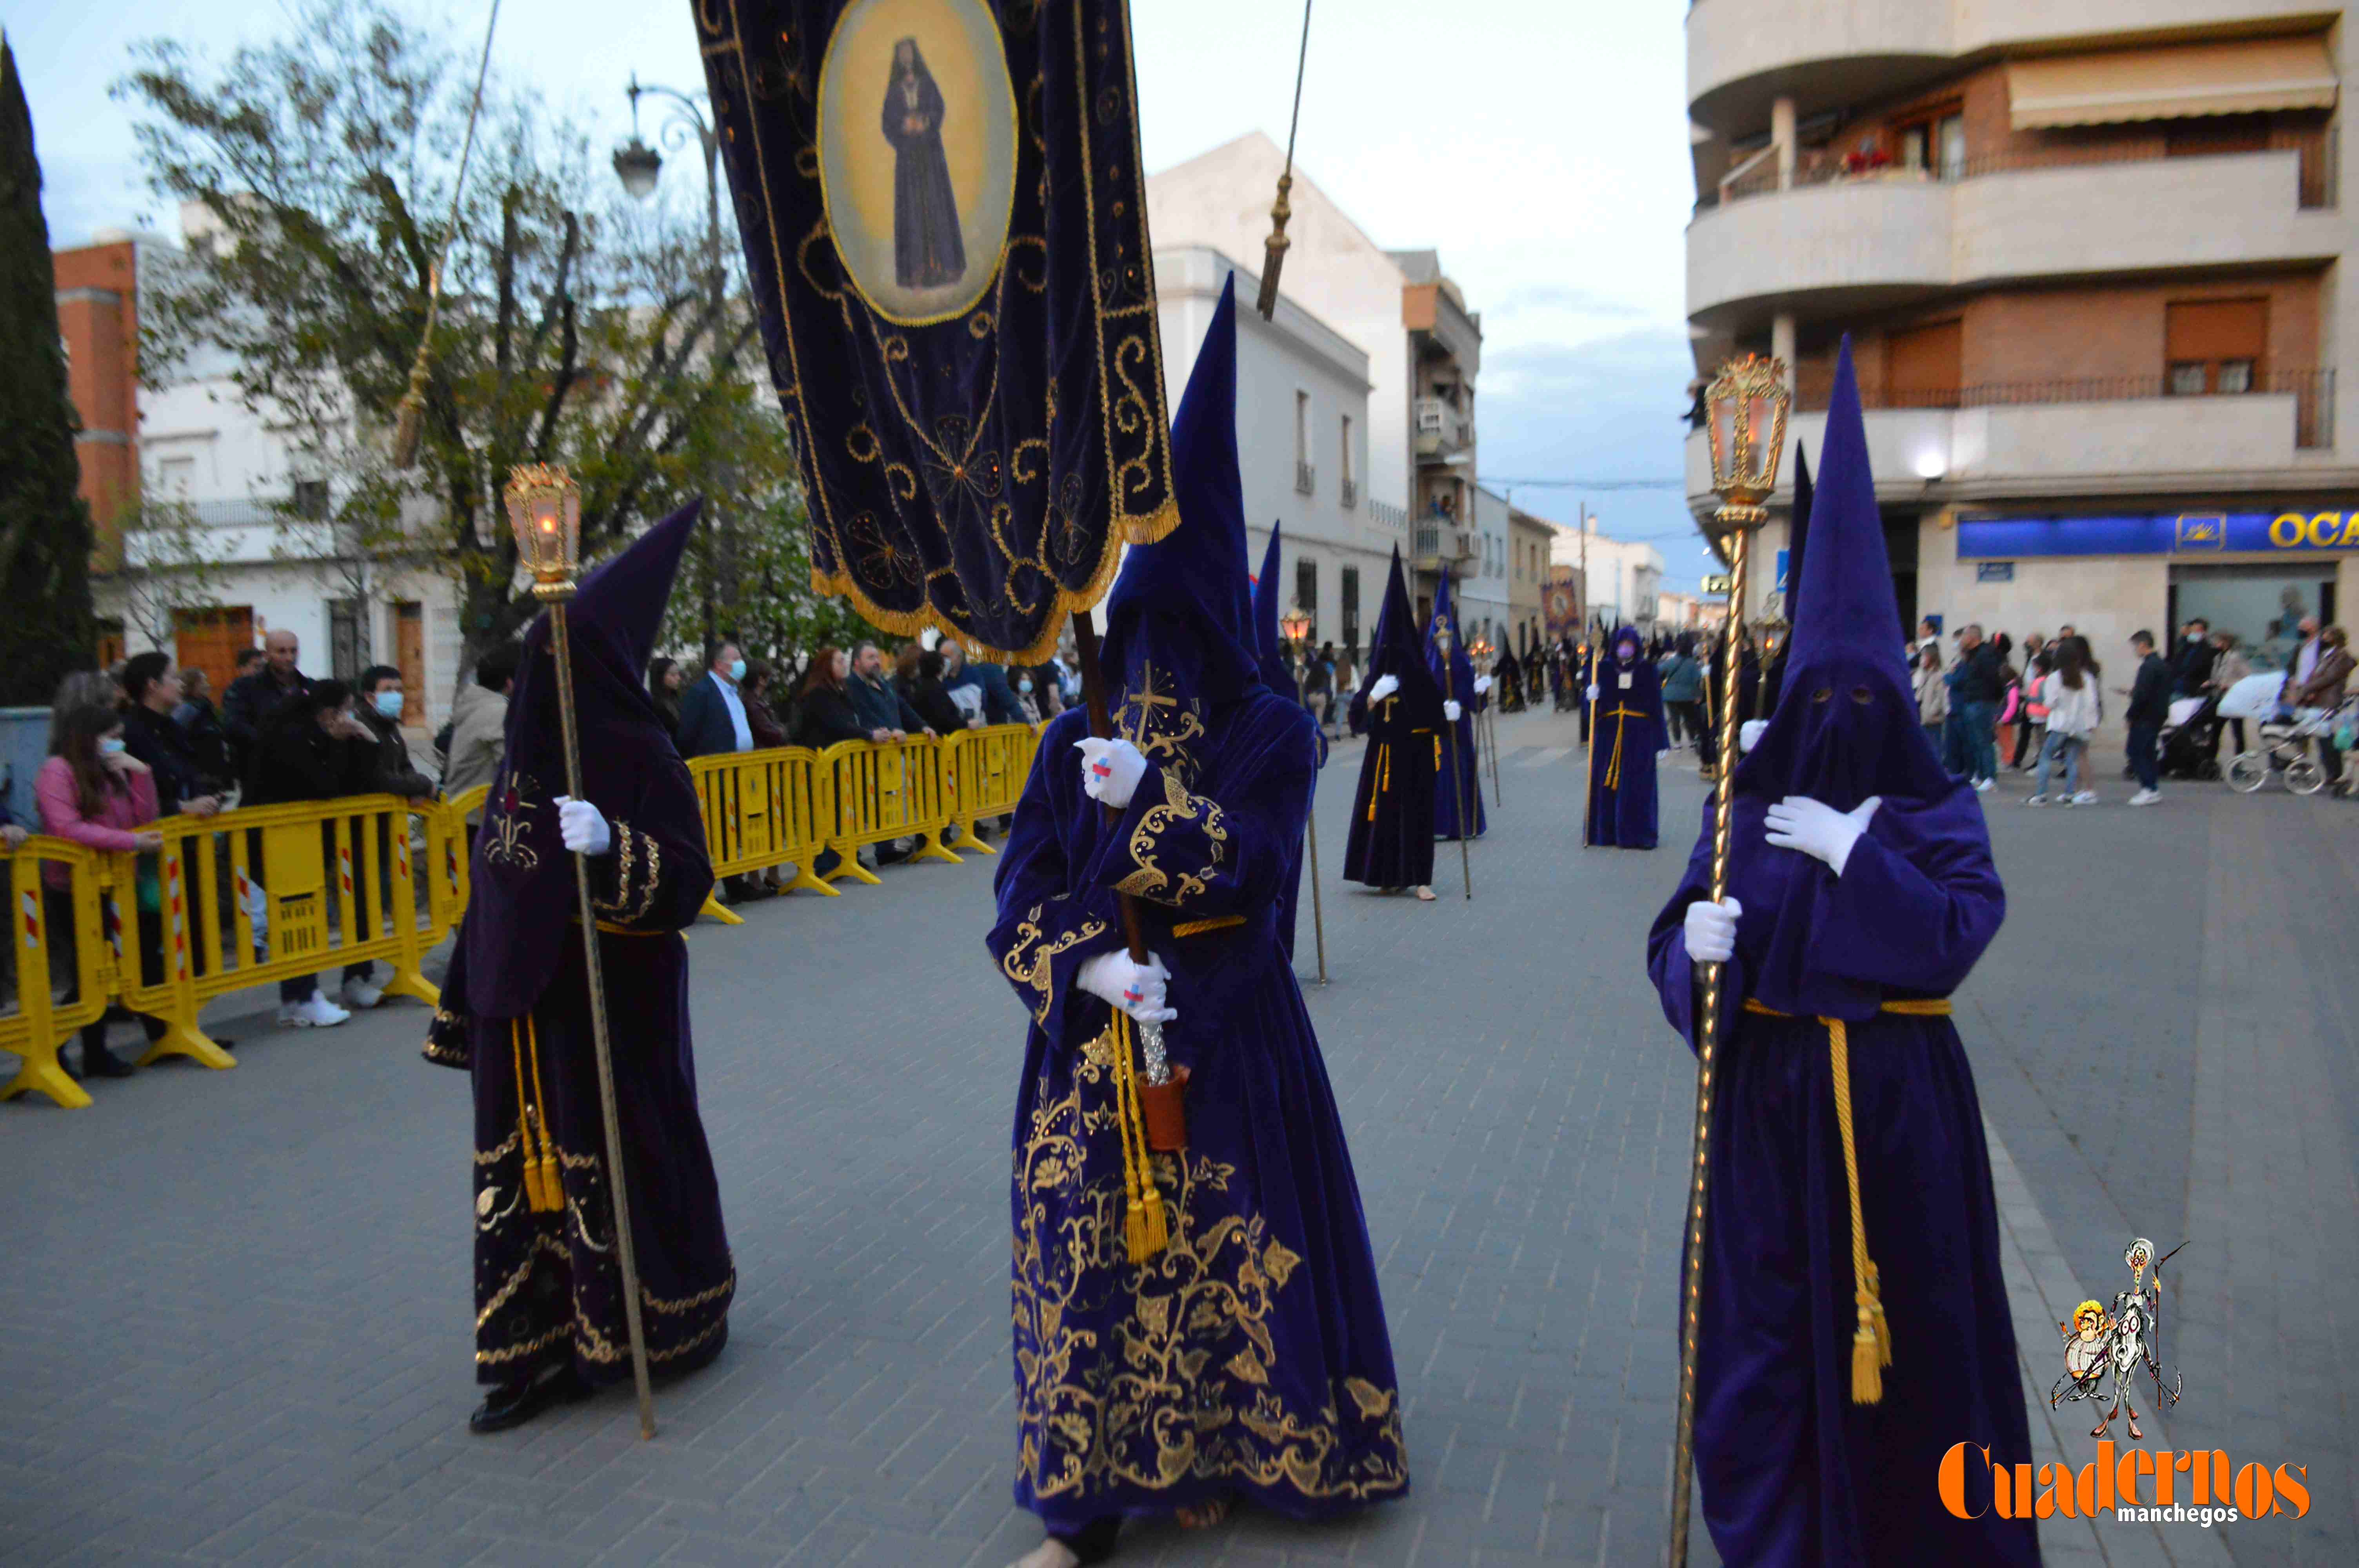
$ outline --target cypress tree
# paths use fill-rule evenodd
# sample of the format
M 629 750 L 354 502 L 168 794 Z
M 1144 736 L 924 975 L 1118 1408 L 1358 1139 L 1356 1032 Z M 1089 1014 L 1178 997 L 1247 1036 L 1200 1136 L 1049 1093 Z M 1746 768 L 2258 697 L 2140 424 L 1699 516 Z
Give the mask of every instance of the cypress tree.
M 71 406 L 56 308 L 54 267 L 40 200 L 42 182 L 30 118 L 12 49 L 0 38 L 0 706 L 46 706 L 63 675 L 95 664 L 95 632 L 88 576 L 94 531 L 87 506 L 78 492 L 77 418 Z

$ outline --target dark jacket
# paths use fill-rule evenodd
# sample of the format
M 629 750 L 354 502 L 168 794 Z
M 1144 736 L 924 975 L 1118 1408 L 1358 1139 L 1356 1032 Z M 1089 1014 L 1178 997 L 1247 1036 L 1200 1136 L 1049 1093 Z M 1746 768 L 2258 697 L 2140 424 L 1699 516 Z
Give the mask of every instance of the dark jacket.
M 2211 678 L 2219 653 L 2207 637 L 2191 643 L 2184 643 L 2173 657 L 2172 669 L 2175 692 L 2180 696 L 2201 696 Z
M 842 688 L 865 730 L 897 730 L 914 734 L 927 727 L 925 721 L 894 687 L 881 680 L 873 685 L 856 673 L 848 676 Z
M 429 797 L 435 793 L 433 782 L 416 767 L 397 721 L 385 718 L 371 708 L 355 706 L 355 717 L 376 740 L 374 748 L 353 743 L 353 776 L 364 785 L 357 793 L 385 793 L 413 799 Z
M 741 698 L 745 708 L 748 727 L 756 749 L 772 749 L 783 747 L 790 743 L 786 728 L 778 719 L 766 700 L 759 697 L 745 698 L 741 690 Z
M 2316 663 L 2311 679 L 2294 694 L 2292 700 L 2298 707 L 2333 708 L 2342 702 L 2349 678 L 2354 672 L 2354 661 L 2346 648 L 2323 648 Z
M 310 715 L 277 714 L 261 733 L 250 760 L 245 804 L 260 806 L 338 798 L 344 795 L 375 792 L 377 787 L 376 749 L 329 736 Z
M 168 719 L 136 703 L 123 712 L 126 752 L 151 769 L 158 810 L 163 815 L 177 815 L 183 801 L 213 792 L 214 785 L 208 780 L 187 735 Z
M 2127 724 L 2159 726 L 2168 721 L 2171 687 L 2171 669 L 2158 654 L 2149 653 L 2141 662 L 2135 677 L 2125 715 Z
M 1027 721 L 1027 716 L 1006 681 L 1004 670 L 997 665 L 970 661 L 962 667 L 958 676 L 944 679 L 945 689 L 954 691 L 962 687 L 979 687 L 983 697 L 984 718 L 986 724 L 1012 724 Z
M 684 760 L 705 755 L 734 753 L 738 749 L 736 734 L 729 709 L 710 670 L 700 672 L 683 686 L 676 739 L 677 751 Z
M 964 717 L 939 678 L 929 680 L 921 676 L 913 676 L 908 681 L 902 694 L 902 701 L 928 726 L 942 736 L 955 735 L 964 729 Z
M 283 687 L 266 665 L 254 673 L 233 681 L 223 697 L 223 724 L 230 741 L 233 757 L 242 774 L 251 770 L 254 752 L 267 723 L 291 696 L 309 689 L 310 679 L 298 671 L 294 684 Z
M 182 732 L 210 792 L 226 791 L 240 776 L 230 740 L 220 714 L 209 698 L 183 702 L 172 711 L 173 724 Z
M 836 686 L 808 686 L 796 702 L 790 730 L 791 743 L 817 749 L 847 741 L 865 741 L 874 726 L 863 723 L 847 693 Z
M 1984 640 L 1970 651 L 1962 654 L 1949 678 L 1953 700 L 1996 704 L 2003 699 L 2006 687 L 2006 668 L 1995 644 Z

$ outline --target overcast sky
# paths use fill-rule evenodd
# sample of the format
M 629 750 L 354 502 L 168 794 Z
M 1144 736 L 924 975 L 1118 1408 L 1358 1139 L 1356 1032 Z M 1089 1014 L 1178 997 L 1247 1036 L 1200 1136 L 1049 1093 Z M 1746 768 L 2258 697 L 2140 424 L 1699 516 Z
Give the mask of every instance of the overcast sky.
M 1680 474 L 1684 387 L 1691 373 L 1682 311 L 1683 227 L 1690 209 L 1680 6 L 1624 0 L 1320 0 L 1314 9 L 1297 161 L 1384 246 L 1434 247 L 1484 322 L 1480 467 L 1486 483 L 1506 479 L 1660 479 Z M 170 35 L 215 54 L 286 30 L 291 11 L 277 0 L 142 0 L 136 5 L 49 1 L 16 8 L 6 28 L 27 83 L 45 172 L 52 243 L 71 245 L 106 225 L 173 224 L 144 191 L 126 114 L 105 95 L 136 38 Z M 1160 169 L 1257 126 L 1283 144 L 1302 13 L 1291 0 L 1133 0 L 1147 167 Z M 503 0 L 495 66 L 513 86 L 534 82 L 552 107 L 621 138 L 628 130 L 627 78 L 701 89 L 690 0 Z M 1569 521 L 1585 498 L 1611 534 L 1658 544 L 1673 587 L 1691 588 L 1708 565 L 1677 491 L 1603 492 L 1518 488 L 1512 499 L 1537 514 Z M 479 38 L 488 3 L 395 0 L 399 8 Z

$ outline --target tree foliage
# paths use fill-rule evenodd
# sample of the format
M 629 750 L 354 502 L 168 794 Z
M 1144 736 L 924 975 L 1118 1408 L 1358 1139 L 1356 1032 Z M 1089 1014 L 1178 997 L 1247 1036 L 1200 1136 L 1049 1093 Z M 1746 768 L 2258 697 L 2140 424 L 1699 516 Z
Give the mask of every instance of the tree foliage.
M 516 547 L 500 510 L 500 490 L 513 464 L 561 461 L 582 485 L 583 555 L 602 557 L 693 494 L 713 492 L 735 517 L 791 492 L 794 467 L 786 439 L 742 440 L 766 411 L 756 329 L 734 276 L 716 298 L 701 228 L 631 206 L 580 132 L 540 119 L 527 96 L 487 86 L 468 181 L 451 221 L 475 61 L 375 1 L 309 1 L 278 41 L 239 49 L 214 70 L 169 40 L 141 45 L 136 69 L 114 91 L 135 108 L 144 164 L 159 193 L 205 204 L 222 229 L 144 301 L 146 374 L 163 379 L 190 356 L 224 357 L 240 395 L 256 411 L 329 410 L 364 447 L 381 454 L 425 326 L 430 270 L 448 244 L 419 462 L 405 476 L 375 460 L 338 474 L 338 516 L 397 520 L 456 571 L 469 667 L 479 651 L 516 633 L 537 608 L 518 585 Z
M 92 667 L 97 652 L 87 569 L 94 535 L 88 507 L 79 495 L 79 465 L 73 444 L 78 423 L 71 403 L 56 307 L 55 273 L 40 198 L 42 182 L 32 126 L 12 49 L 0 40 L 0 705 L 45 706 L 67 672 Z

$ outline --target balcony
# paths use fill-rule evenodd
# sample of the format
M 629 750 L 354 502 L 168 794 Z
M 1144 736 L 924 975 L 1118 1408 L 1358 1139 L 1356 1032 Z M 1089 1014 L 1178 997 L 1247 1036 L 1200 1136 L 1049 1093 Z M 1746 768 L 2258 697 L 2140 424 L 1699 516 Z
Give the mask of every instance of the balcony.
M 1721 203 L 1698 213 L 1688 230 L 1688 293 L 1690 316 L 1710 329 L 1742 331 L 1774 308 L 1837 315 L 1892 307 L 1960 288 L 2017 280 L 2331 261 L 2340 253 L 2339 219 L 2330 212 L 2304 210 L 2304 156 L 2295 149 L 2208 157 L 1967 170 L 1960 179 L 1937 181 L 1919 170 L 1886 170 L 1866 178 L 1825 180 Z M 2310 186 L 2322 197 L 2324 176 L 2313 158 Z
M 1315 493 L 1316 472 L 1314 465 L 1299 460 L 1295 465 L 1294 489 L 1298 493 L 1307 496 Z
M 2332 448 L 2336 415 L 2332 370 L 2269 373 L 2254 393 L 2170 396 L 2161 377 L 2021 383 L 1971 387 L 1949 394 L 1864 397 L 1870 462 L 1883 500 L 1892 503 L 1940 500 L 1987 496 L 2136 493 L 2232 488 L 2306 467 L 2303 452 Z M 1691 508 L 1711 503 L 1709 438 L 1698 430 L 1686 442 L 1686 488 Z M 1823 394 L 1805 382 L 1790 429 L 1815 454 L 1824 433 Z M 1777 498 L 1790 503 L 1790 487 Z
M 1412 554 L 1414 569 L 1430 572 L 1479 557 L 1482 544 L 1476 531 L 1461 528 L 1445 519 L 1430 519 L 1419 522 L 1415 528 Z
M 1405 508 L 1384 502 L 1372 496 L 1366 503 L 1367 515 L 1372 524 L 1397 529 L 1407 528 L 1408 522 L 1408 514 Z
M 1339 487 L 1339 504 L 1342 509 L 1348 512 L 1356 508 L 1359 499 L 1357 481 L 1348 476 L 1341 481 Z
M 1774 97 L 1792 94 L 1803 118 L 1821 111 L 1900 94 L 1957 71 L 1961 59 L 2006 46 L 2086 38 L 2226 30 L 2239 24 L 2299 23 L 2321 12 L 2313 0 L 2078 0 L 2068 7 L 2049 0 L 1695 0 L 1686 17 L 1687 78 L 1691 120 L 1727 135 L 1767 124 Z
M 1473 416 L 1460 412 L 1450 401 L 1436 397 L 1420 397 L 1415 401 L 1414 414 L 1417 456 L 1422 460 L 1440 460 L 1472 447 L 1474 438 Z

